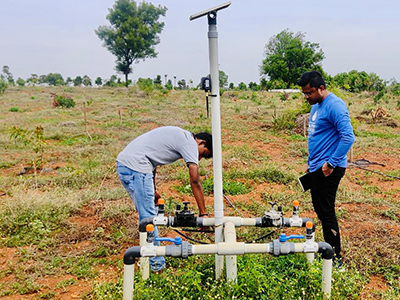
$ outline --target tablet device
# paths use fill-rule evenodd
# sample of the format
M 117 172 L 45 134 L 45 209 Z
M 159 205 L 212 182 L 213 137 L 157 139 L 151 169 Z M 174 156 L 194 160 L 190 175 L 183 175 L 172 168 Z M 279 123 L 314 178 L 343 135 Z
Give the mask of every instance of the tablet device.
M 305 192 L 311 188 L 312 183 L 311 179 L 311 175 L 310 173 L 306 173 L 298 178 L 299 183 L 303 191 L 304 192 Z

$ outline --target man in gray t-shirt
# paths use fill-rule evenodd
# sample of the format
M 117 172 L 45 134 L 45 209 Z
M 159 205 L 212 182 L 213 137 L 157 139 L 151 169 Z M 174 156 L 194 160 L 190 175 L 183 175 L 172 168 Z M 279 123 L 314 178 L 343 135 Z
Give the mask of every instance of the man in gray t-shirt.
M 204 217 L 208 216 L 206 208 L 198 170 L 198 163 L 201 158 L 212 158 L 212 135 L 206 132 L 195 134 L 174 126 L 166 126 L 157 128 L 138 137 L 128 144 L 124 150 L 117 156 L 117 173 L 124 187 L 130 196 L 139 214 L 139 221 L 147 217 L 152 217 L 156 216 L 156 210 L 155 205 L 160 197 L 155 188 L 155 182 L 156 168 L 159 166 L 172 163 L 179 159 L 183 158 L 187 165 L 189 171 L 191 188 L 199 209 L 199 216 Z M 150 259 L 151 267 L 153 271 L 160 271 L 165 265 L 165 261 L 158 261 L 161 257 L 155 257 Z M 157 229 L 154 232 L 157 237 Z

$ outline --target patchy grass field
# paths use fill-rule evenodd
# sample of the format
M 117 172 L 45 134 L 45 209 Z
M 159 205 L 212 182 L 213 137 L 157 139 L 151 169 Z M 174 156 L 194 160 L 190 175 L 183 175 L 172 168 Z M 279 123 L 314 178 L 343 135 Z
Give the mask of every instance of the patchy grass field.
M 115 174 L 115 157 L 134 137 L 158 126 L 175 125 L 194 132 L 211 130 L 211 119 L 207 118 L 204 92 L 198 91 L 171 91 L 167 94 L 156 91 L 148 93 L 132 88 L 91 88 L 13 87 L 0 97 L 0 156 L 0 298 L 5 299 L 122 299 L 123 254 L 128 247 L 138 245 L 138 219 L 131 202 Z M 377 105 L 370 94 L 343 94 L 337 91 L 348 104 L 357 140 L 350 155 L 351 163 L 339 189 L 337 207 L 342 232 L 346 271 L 342 273 L 334 272 L 332 299 L 400 299 L 400 122 L 399 99 L 388 95 Z M 287 101 L 282 95 L 263 92 L 240 92 L 226 91 L 221 98 L 222 147 L 225 193 L 234 207 L 225 202 L 225 215 L 260 217 L 270 208 L 269 202 L 277 202 L 290 217 L 292 200 L 300 200 L 300 216 L 314 218 L 317 225 L 317 241 L 323 240 L 320 226 L 313 211 L 309 193 L 302 193 L 295 179 L 305 170 L 307 150 L 303 124 L 295 122 L 295 116 L 304 111 L 303 98 L 293 93 Z M 213 256 L 192 257 L 187 260 L 167 259 L 167 269 L 160 275 L 151 274 L 149 281 L 142 281 L 137 275 L 135 299 L 320 299 L 321 265 L 317 262 L 310 267 L 301 255 L 274 258 L 268 255 L 246 255 L 238 258 L 238 285 L 231 286 L 222 280 L 215 283 Z M 173 213 L 175 204 L 190 200 L 192 210 L 196 208 L 194 198 L 187 192 L 188 172 L 182 162 L 160 168 L 157 179 L 158 189 L 165 196 L 167 213 Z M 213 211 L 212 182 L 212 160 L 201 162 L 201 173 L 207 195 L 207 206 Z M 267 233 L 272 229 L 238 229 L 238 241 L 249 241 Z M 75 100 L 75 107 L 65 108 L 53 106 L 54 94 Z M 213 235 L 188 233 L 194 238 L 213 243 Z M 304 233 L 296 229 L 278 229 L 269 239 L 274 239 L 281 233 Z M 163 228 L 160 235 L 174 237 L 176 233 L 171 228 Z M 360 165 L 363 159 L 377 164 Z

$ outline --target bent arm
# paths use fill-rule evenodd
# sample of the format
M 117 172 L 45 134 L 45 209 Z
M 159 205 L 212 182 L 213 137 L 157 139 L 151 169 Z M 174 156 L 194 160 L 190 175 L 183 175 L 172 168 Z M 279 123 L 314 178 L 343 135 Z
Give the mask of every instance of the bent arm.
M 199 215 L 207 214 L 207 212 L 205 204 L 204 196 L 201 185 L 200 180 L 200 178 L 198 170 L 198 166 L 195 164 L 188 164 L 190 179 L 190 183 L 192 191 L 198 206 L 199 211 Z
M 336 150 L 328 162 L 335 166 L 336 166 L 340 159 L 347 154 L 353 144 L 355 140 L 354 134 L 349 115 L 348 111 L 342 111 L 341 114 L 336 115 L 337 122 L 336 120 L 335 126 L 340 136 L 340 140 Z

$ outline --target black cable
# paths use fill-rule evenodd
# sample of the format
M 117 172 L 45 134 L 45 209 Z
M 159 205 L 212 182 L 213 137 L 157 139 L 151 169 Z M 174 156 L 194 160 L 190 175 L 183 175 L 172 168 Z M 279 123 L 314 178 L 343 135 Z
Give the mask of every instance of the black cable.
M 244 243 L 250 244 L 260 240 L 265 239 L 265 238 L 270 236 L 271 235 L 277 231 L 275 230 L 276 231 L 272 231 L 252 241 L 248 241 Z
M 211 244 L 209 243 L 208 243 L 196 240 L 196 239 L 191 238 L 188 236 L 184 234 L 176 229 L 172 229 L 176 232 L 183 237 L 185 237 L 187 239 L 197 243 L 204 244 Z
M 194 229 L 182 229 L 182 231 L 188 232 L 192 232 L 207 233 L 213 233 L 216 231 L 212 230 L 208 230 Z

